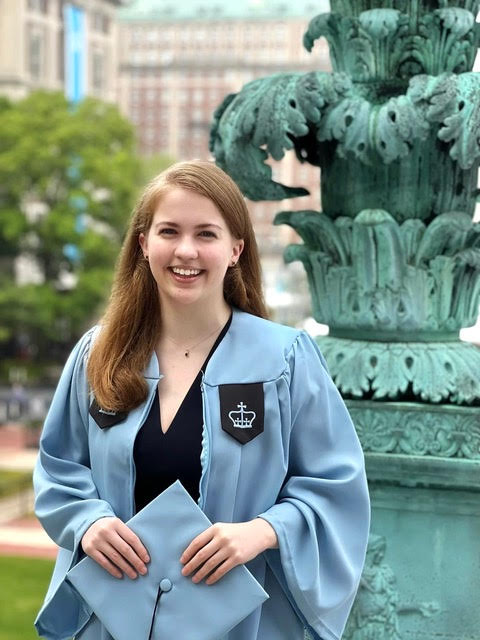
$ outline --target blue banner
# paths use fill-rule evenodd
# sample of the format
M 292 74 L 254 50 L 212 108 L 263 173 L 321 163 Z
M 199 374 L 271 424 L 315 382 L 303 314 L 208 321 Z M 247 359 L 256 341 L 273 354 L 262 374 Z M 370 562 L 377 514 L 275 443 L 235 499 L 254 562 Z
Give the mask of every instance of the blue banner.
M 77 7 L 71 4 L 65 4 L 64 9 L 65 41 L 65 89 L 68 100 L 75 104 L 82 100 L 85 96 L 86 70 L 87 50 L 86 52 L 85 11 L 81 8 Z

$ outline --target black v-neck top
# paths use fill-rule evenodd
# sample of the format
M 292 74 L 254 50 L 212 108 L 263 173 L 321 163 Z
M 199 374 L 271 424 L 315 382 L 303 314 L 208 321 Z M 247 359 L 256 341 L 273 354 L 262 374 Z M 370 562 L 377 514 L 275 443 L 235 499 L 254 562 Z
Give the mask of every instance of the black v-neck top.
M 201 390 L 202 375 L 209 360 L 225 335 L 231 323 L 231 315 L 214 344 L 200 370 L 182 402 L 168 430 L 164 434 L 161 428 L 161 421 L 158 388 L 148 415 L 136 437 L 134 448 L 134 461 L 136 469 L 135 496 L 135 504 L 137 513 L 160 493 L 178 479 L 196 502 L 199 496 L 199 484 L 202 471 L 200 461 L 203 426 L 203 408 Z

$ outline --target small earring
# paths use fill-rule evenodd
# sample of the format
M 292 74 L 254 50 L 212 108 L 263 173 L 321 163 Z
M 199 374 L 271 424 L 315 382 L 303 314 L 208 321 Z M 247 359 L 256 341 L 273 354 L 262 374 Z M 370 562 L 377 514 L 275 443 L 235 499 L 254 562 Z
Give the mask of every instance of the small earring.
M 149 258 L 147 254 L 145 254 L 144 257 L 147 261 Z
M 232 266 L 232 268 L 236 266 L 237 262 L 234 260 L 233 259 L 230 265 L 231 268 Z

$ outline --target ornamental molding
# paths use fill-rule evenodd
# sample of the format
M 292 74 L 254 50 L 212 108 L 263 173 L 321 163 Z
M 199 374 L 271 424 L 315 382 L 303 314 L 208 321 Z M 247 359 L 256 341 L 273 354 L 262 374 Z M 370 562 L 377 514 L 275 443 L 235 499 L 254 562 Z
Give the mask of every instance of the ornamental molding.
M 440 215 L 428 225 L 418 219 L 409 219 L 400 224 L 385 210 L 363 210 L 352 220 L 344 216 L 332 220 L 325 214 L 313 211 L 280 212 L 275 218 L 276 224 L 289 224 L 303 239 L 302 245 L 290 245 L 285 252 L 286 262 L 301 260 L 305 268 L 312 297 L 315 319 L 335 329 L 349 330 L 351 339 L 363 332 L 371 331 L 373 340 L 380 332 L 398 332 L 397 340 L 409 341 L 408 335 L 414 332 L 433 332 L 427 339 L 442 341 L 441 333 L 457 333 L 462 327 L 475 325 L 480 302 L 480 224 L 472 222 L 467 213 L 451 212 Z M 353 349 L 356 358 L 358 349 L 353 343 L 338 343 L 345 349 Z M 477 356 L 466 354 L 469 364 Z M 452 346 L 448 351 L 455 358 Z
M 329 44 L 331 61 L 334 71 L 347 73 L 356 81 L 362 82 L 409 78 L 413 75 L 425 74 L 435 76 L 443 72 L 462 73 L 472 68 L 479 39 L 479 29 L 473 13 L 467 9 L 457 6 L 440 8 L 418 15 L 416 20 L 409 14 L 393 8 L 372 8 L 359 13 L 355 16 L 338 13 L 321 14 L 312 19 L 304 36 L 303 44 L 310 53 L 317 39 L 325 37 Z
M 384 91 L 386 98 L 379 94 L 380 88 L 373 83 L 357 82 L 345 73 L 310 72 L 277 74 L 250 82 L 237 94 L 229 94 L 215 112 L 210 139 L 210 149 L 216 157 L 216 162 L 234 178 L 246 196 L 253 200 L 277 200 L 309 194 L 304 188 L 288 186 L 272 181 L 272 168 L 264 162 L 269 155 L 276 160 L 282 159 L 286 151 L 293 149 L 300 160 L 327 169 L 336 157 L 345 162 L 354 160 L 371 172 L 375 164 L 389 165 L 396 162 L 407 172 L 408 163 L 414 162 L 413 171 L 418 171 L 416 155 L 433 157 L 442 162 L 430 168 L 423 158 L 422 170 L 433 171 L 435 167 L 446 175 L 455 177 L 454 185 L 468 183 L 471 171 L 476 174 L 480 157 L 480 79 L 477 73 L 467 72 L 457 75 L 448 71 L 437 75 L 420 74 Z M 364 175 L 360 179 L 350 172 L 349 177 L 357 184 L 365 184 Z M 451 162 L 439 158 L 439 149 Z M 383 190 L 377 185 L 377 193 Z
M 419 404 L 383 403 L 378 403 L 378 408 L 373 401 L 363 407 L 357 402 L 347 402 L 348 407 L 363 449 L 365 453 L 404 454 L 411 456 L 432 456 L 438 458 L 458 458 L 472 460 L 480 460 L 480 408 L 431 406 Z

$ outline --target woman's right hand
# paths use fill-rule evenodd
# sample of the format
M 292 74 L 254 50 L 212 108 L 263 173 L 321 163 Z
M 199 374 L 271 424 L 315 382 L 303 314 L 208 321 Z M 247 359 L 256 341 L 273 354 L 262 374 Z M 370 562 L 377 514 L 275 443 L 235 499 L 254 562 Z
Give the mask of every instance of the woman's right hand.
M 113 577 L 122 578 L 123 572 L 132 579 L 136 579 L 138 573 L 144 575 L 147 571 L 146 563 L 150 561 L 147 551 L 138 537 L 131 529 L 118 518 L 114 517 L 103 517 L 96 521 L 90 526 L 82 537 L 81 544 L 84 552 L 110 573 Z

